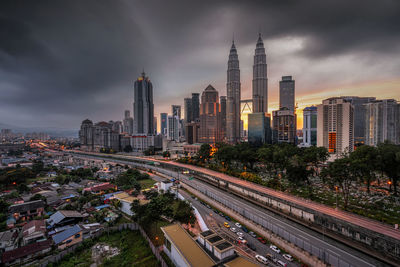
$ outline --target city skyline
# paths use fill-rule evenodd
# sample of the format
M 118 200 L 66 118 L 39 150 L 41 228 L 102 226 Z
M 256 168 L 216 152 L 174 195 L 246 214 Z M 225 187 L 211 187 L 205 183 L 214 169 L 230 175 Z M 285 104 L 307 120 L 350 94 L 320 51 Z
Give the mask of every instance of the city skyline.
M 183 105 L 183 99 L 190 96 L 192 92 L 200 93 L 208 84 L 212 84 L 221 95 L 226 96 L 226 59 L 233 32 L 239 57 L 241 74 L 241 99 L 250 99 L 252 92 L 252 72 L 254 48 L 260 31 L 262 35 L 268 61 L 268 113 L 278 109 L 279 81 L 282 76 L 291 75 L 296 82 L 296 102 L 298 106 L 298 128 L 302 128 L 302 109 L 307 106 L 320 104 L 323 99 L 340 96 L 372 96 L 380 99 L 389 98 L 400 100 L 400 59 L 396 56 L 400 50 L 398 39 L 394 25 L 399 24 L 398 3 L 384 2 L 379 5 L 363 1 L 324 3 L 313 2 L 316 11 L 310 11 L 306 5 L 288 4 L 218 2 L 209 7 L 207 2 L 194 4 L 196 8 L 183 5 L 178 1 L 166 5 L 161 2 L 139 3 L 116 2 L 111 5 L 100 1 L 95 4 L 72 2 L 57 5 L 50 3 L 27 4 L 23 6 L 5 5 L 0 12 L 0 27 L 5 29 L 6 37 L 0 46 L 0 71 L 2 96 L 0 102 L 0 123 L 30 127 L 34 126 L 78 128 L 83 119 L 90 118 L 95 121 L 123 120 L 122 111 L 131 108 L 133 96 L 133 84 L 143 68 L 151 78 L 154 88 L 155 116 L 169 111 L 172 104 Z M 184 25 L 173 16 L 180 13 L 189 22 Z M 206 12 L 212 19 L 201 16 Z M 286 13 L 276 13 L 283 9 Z

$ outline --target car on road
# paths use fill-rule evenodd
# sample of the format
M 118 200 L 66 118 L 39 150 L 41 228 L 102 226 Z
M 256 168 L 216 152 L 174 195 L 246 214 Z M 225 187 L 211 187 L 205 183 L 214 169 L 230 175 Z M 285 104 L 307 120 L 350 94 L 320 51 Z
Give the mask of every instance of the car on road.
M 218 212 L 218 213 L 221 217 L 225 217 L 225 216 L 222 212 Z
M 279 248 L 274 245 L 271 244 L 270 247 L 270 249 L 279 254 L 281 252 Z
M 257 237 L 257 240 L 261 242 L 262 244 L 266 244 L 266 240 L 261 237 Z
M 237 232 L 237 229 L 234 227 L 233 227 L 229 229 L 231 230 L 231 231 L 235 233 Z
M 272 254 L 268 253 L 266 254 L 266 258 L 276 263 L 278 261 Z
M 238 228 L 242 228 L 242 225 L 240 223 L 236 222 L 235 224 Z
M 289 254 L 283 254 L 282 256 L 287 260 L 291 262 L 293 261 L 293 257 Z
M 260 262 L 264 264 L 268 264 L 268 262 L 266 258 L 260 255 L 256 255 L 255 258 Z
M 225 219 L 229 221 L 231 221 L 231 218 L 229 216 L 225 216 Z
M 228 222 L 224 222 L 224 225 L 226 228 L 230 228 L 230 226 Z
M 241 232 L 237 232 L 236 234 L 241 237 L 243 237 L 245 235 Z
M 211 209 L 211 206 L 207 204 L 206 203 L 206 207 L 209 209 Z
M 243 226 L 241 227 L 244 232 L 247 233 L 250 231 L 244 226 Z
M 252 237 L 256 238 L 258 236 L 252 231 L 249 232 L 249 233 Z
M 237 239 L 237 243 L 240 244 L 245 244 L 246 245 L 247 244 L 247 240 L 244 239 L 240 237 Z
M 285 267 L 288 265 L 284 262 L 280 260 L 278 260 L 277 263 L 282 266 Z

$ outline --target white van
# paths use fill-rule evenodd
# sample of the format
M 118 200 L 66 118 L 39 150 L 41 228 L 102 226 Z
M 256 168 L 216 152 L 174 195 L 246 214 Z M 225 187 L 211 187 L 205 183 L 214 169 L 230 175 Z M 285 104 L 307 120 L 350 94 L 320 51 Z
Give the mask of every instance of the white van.
M 260 262 L 264 264 L 268 264 L 268 262 L 266 258 L 260 255 L 256 255 L 255 258 Z

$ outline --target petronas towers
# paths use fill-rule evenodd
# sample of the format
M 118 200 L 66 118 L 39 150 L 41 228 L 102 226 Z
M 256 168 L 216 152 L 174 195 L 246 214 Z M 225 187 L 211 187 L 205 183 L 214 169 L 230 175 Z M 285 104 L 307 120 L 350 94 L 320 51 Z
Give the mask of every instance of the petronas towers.
M 240 141 L 240 106 L 241 94 L 240 71 L 237 50 L 233 40 L 229 55 L 227 74 L 227 101 L 226 130 L 227 140 L 230 143 L 236 143 Z M 253 112 L 261 112 L 268 113 L 268 90 L 267 67 L 265 50 L 261 34 L 259 35 L 256 46 L 254 58 L 252 90 L 253 100 Z
M 227 141 L 230 143 L 236 143 L 240 141 L 240 106 L 241 92 L 240 73 L 238 56 L 234 41 L 233 42 L 230 51 L 228 63 L 227 78 L 227 102 L 226 125 L 227 129 L 226 133 L 227 137 Z

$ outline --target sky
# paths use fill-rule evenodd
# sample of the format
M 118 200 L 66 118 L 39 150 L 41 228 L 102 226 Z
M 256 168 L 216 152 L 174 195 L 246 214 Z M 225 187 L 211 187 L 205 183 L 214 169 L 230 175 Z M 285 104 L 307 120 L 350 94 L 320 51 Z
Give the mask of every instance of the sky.
M 292 75 L 296 82 L 296 100 L 298 107 L 299 127 L 301 127 L 301 110 L 306 106 L 319 104 L 325 98 L 343 95 L 372 96 L 400 100 L 400 0 L 371 1 L 367 0 L 243 1 L 191 1 L 161 0 L 131 1 L 117 0 L 23 1 L 3 0 L 0 10 L 0 123 L 22 127 L 53 127 L 78 129 L 85 118 L 95 121 L 122 120 L 125 109 L 132 110 L 134 82 L 144 69 L 152 82 L 156 115 L 162 112 L 171 113 L 171 104 L 183 104 L 183 99 L 190 96 L 192 92 L 202 92 L 210 83 L 218 90 L 220 95 L 226 95 L 226 72 L 229 51 L 233 36 L 240 60 L 242 100 L 251 98 L 251 86 L 253 58 L 258 32 L 262 34 L 267 56 L 269 87 L 269 112 L 278 108 L 279 84 L 281 76 Z

